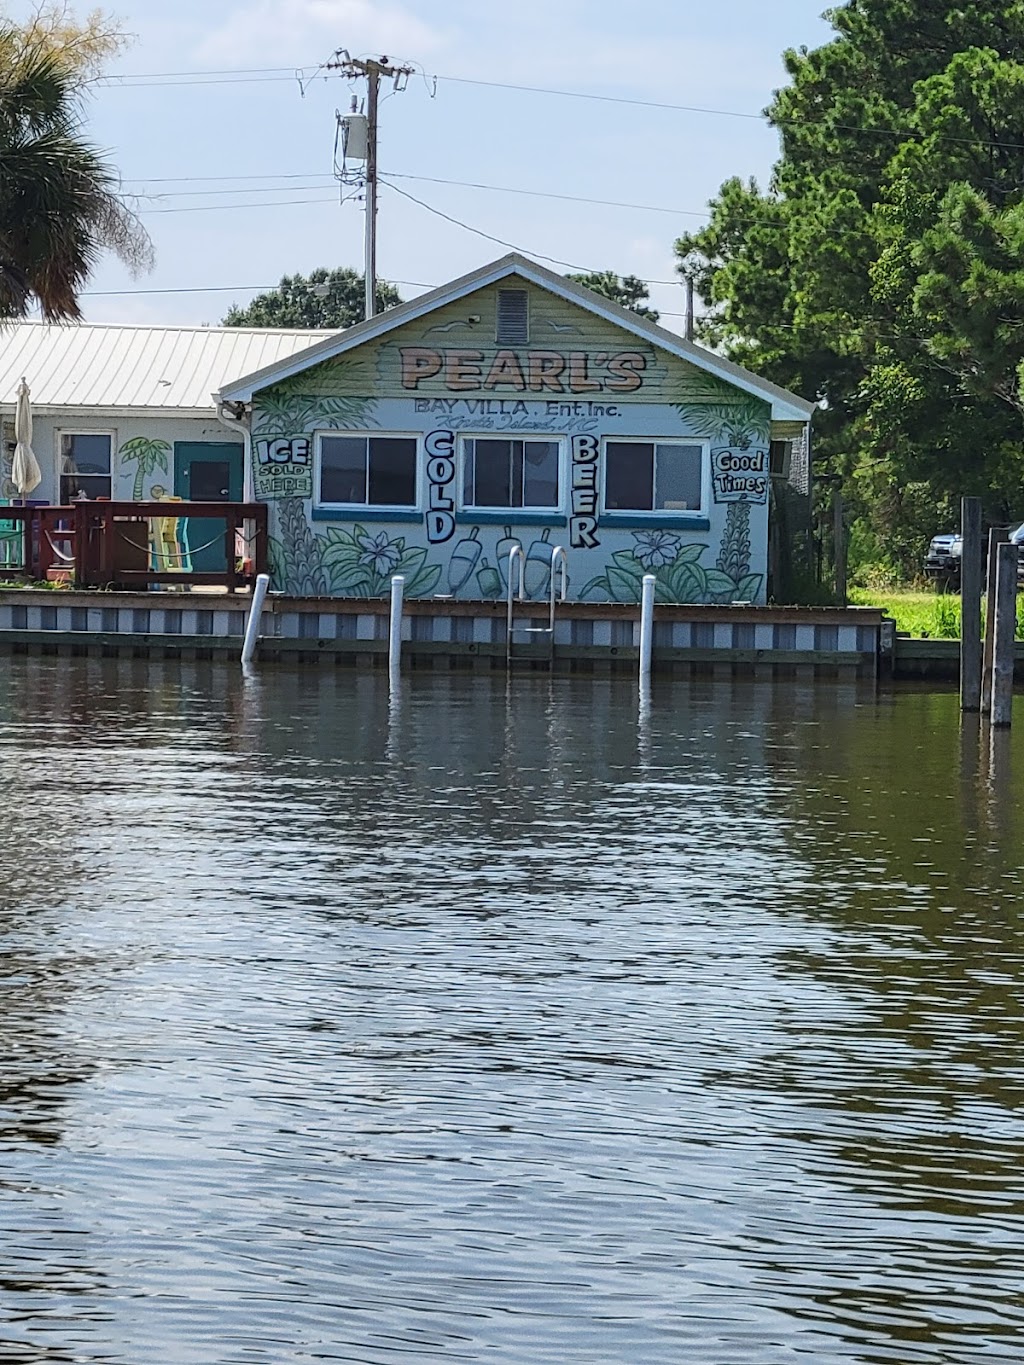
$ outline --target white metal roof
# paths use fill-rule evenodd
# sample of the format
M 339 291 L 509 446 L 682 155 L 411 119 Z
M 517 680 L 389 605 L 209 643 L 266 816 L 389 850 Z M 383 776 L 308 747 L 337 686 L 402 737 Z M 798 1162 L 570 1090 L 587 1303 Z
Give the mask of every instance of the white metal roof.
M 771 403 L 772 420 L 793 420 L 807 424 L 817 405 L 662 327 L 515 252 L 459 278 L 340 332 L 333 333 L 301 356 L 286 356 L 222 386 L 220 397 L 229 401 L 250 401 L 255 392 L 384 334 L 483 287 L 515 275 L 580 306 L 705 371 Z
M 215 407 L 215 392 L 254 370 L 260 370 L 333 335 L 327 331 L 217 327 L 142 326 L 115 324 L 81 324 L 59 325 L 17 321 L 0 326 L 0 406 L 13 408 L 18 384 L 23 376 L 27 380 L 34 410 L 135 410 L 211 413 Z

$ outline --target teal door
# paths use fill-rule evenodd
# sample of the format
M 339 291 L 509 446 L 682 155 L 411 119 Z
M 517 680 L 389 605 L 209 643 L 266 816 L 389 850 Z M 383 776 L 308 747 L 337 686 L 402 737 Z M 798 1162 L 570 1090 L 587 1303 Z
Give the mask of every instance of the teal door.
M 175 442 L 174 447 L 174 473 L 175 495 L 189 501 L 218 502 L 241 502 L 243 486 L 243 445 L 233 442 Z M 185 528 L 193 570 L 207 572 L 224 572 L 227 568 L 223 522 L 206 518 L 188 518 Z

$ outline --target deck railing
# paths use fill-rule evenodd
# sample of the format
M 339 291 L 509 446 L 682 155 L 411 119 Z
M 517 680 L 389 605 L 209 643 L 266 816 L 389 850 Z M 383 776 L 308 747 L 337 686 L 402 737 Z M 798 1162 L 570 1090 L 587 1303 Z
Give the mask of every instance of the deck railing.
M 268 570 L 267 504 L 249 503 L 162 501 L 83 501 L 61 506 L 0 506 L 0 577 L 39 581 L 66 576 L 77 588 L 137 588 L 163 584 L 221 586 L 232 592 L 252 585 L 257 575 Z M 152 522 L 166 526 L 168 521 L 185 522 L 221 523 L 203 546 L 190 547 L 186 535 L 154 536 Z M 215 556 L 222 545 L 224 568 L 195 569 L 191 560 L 201 550 L 212 549 Z

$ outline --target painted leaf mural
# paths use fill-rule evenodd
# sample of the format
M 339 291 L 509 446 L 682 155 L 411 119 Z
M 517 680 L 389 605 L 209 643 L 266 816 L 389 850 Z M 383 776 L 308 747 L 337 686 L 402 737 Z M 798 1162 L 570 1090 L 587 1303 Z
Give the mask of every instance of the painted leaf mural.
M 441 564 L 427 564 L 427 549 L 408 545 L 404 536 L 391 537 L 386 530 L 368 529 L 357 523 L 350 528 L 330 527 L 323 541 L 322 563 L 334 591 L 372 597 L 384 596 L 389 592 L 392 575 L 402 574 L 405 578 L 405 595 L 409 597 L 426 596 L 434 590 L 441 575 Z
M 603 573 L 594 577 L 584 586 L 580 595 L 582 600 L 640 603 L 643 577 L 651 572 L 656 578 L 655 601 L 672 604 L 692 604 L 749 600 L 756 597 L 762 575 L 735 577 L 719 564 L 710 568 L 701 562 L 709 547 L 705 544 L 690 542 L 683 544 L 675 533 L 652 531 L 632 532 L 635 544 L 632 549 L 615 551 Z
M 377 427 L 374 414 L 377 404 L 375 399 L 355 397 L 328 397 L 292 392 L 279 386 L 261 393 L 254 420 L 253 434 L 264 437 L 291 437 L 322 428 L 353 429 Z
M 377 380 L 377 365 L 370 350 L 360 349 L 347 355 L 329 360 L 280 382 L 274 388 L 274 392 L 284 395 L 314 396 L 320 399 L 350 395 L 354 392 L 369 392 L 379 387 Z

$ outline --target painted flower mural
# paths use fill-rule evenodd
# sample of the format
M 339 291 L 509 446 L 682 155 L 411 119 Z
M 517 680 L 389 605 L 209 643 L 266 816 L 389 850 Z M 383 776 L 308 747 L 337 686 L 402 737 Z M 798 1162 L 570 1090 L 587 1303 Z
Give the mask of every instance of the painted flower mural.
M 651 571 L 673 563 L 677 556 L 681 544 L 679 535 L 666 531 L 654 530 L 633 533 L 638 545 L 632 554 L 645 570 Z
M 402 558 L 403 541 L 391 541 L 385 531 L 373 536 L 364 531 L 358 542 L 362 549 L 362 553 L 358 557 L 357 563 L 372 570 L 374 574 L 381 575 L 393 574 Z
M 713 568 L 702 565 L 701 560 L 708 548 L 706 544 L 681 542 L 680 537 L 672 533 L 652 531 L 632 532 L 635 543 L 633 548 L 613 553 L 604 573 L 591 579 L 582 589 L 581 599 L 595 601 L 606 600 L 627 603 L 640 602 L 643 576 L 650 571 L 656 575 L 655 601 L 667 603 L 725 603 L 737 600 L 754 600 L 760 588 L 762 575 L 745 572 L 738 578 L 718 565 Z M 745 567 L 736 560 L 731 560 L 739 570 Z M 749 538 L 745 545 L 749 557 Z
M 349 528 L 331 525 L 324 537 L 318 537 L 322 547 L 321 562 L 332 592 L 352 596 L 373 597 L 387 595 L 392 575 L 401 574 L 405 579 L 404 593 L 408 598 L 427 596 L 434 591 L 442 572 L 440 564 L 427 564 L 427 548 L 408 545 L 404 536 L 391 537 L 385 532 L 375 534 L 356 524 Z
M 274 588 L 295 595 L 338 595 L 369 598 L 387 595 L 393 574 L 404 575 L 406 597 L 420 597 L 432 594 L 442 573 L 441 564 L 426 564 L 427 549 L 408 545 L 403 536 L 392 537 L 385 531 L 375 532 L 355 523 L 351 528 L 330 526 L 325 536 L 314 533 L 307 523 L 302 499 L 289 499 L 278 502 L 280 536 L 270 538 Z

